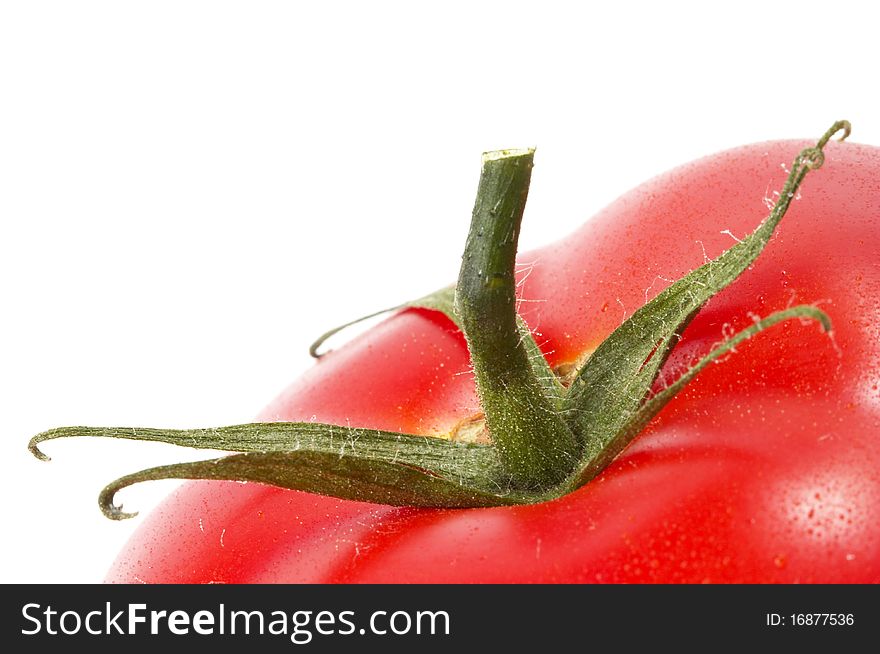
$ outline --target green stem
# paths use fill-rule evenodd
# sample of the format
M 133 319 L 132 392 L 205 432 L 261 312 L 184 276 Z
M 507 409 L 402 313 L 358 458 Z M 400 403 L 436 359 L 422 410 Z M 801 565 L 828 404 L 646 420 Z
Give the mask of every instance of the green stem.
M 515 286 L 515 262 L 520 226 L 528 193 L 534 150 L 501 150 L 484 154 L 481 178 L 455 295 L 455 308 L 470 351 L 478 391 L 488 427 L 502 464 L 515 486 L 532 489 L 548 487 L 560 481 L 572 470 L 577 452 L 576 440 L 559 413 L 556 405 L 545 393 L 530 364 L 528 352 L 517 326 Z

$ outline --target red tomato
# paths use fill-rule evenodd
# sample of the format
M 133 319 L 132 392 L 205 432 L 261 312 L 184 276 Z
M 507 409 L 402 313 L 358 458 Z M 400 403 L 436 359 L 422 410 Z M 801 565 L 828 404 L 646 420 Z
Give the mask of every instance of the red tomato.
M 738 351 L 699 375 L 599 477 L 571 495 L 543 504 L 486 509 L 434 510 L 389 507 L 333 499 L 260 485 L 225 482 L 188 482 L 144 521 L 108 574 L 113 582 L 880 582 L 880 148 L 831 142 L 823 169 L 811 175 L 768 246 L 753 266 L 698 313 L 662 372 L 673 378 L 731 332 L 791 303 L 819 303 L 835 322 L 832 339 L 812 325 L 789 322 L 745 343 Z M 783 184 L 786 166 L 807 142 L 774 142 L 744 147 L 695 162 L 650 181 L 616 201 L 569 238 L 519 258 L 531 264 L 522 291 L 524 316 L 554 367 L 580 361 L 627 316 L 669 284 L 754 229 L 767 212 L 764 199 Z M 260 414 L 263 420 L 309 420 L 440 436 L 480 412 L 465 342 L 446 317 L 425 310 L 407 310 L 325 357 Z

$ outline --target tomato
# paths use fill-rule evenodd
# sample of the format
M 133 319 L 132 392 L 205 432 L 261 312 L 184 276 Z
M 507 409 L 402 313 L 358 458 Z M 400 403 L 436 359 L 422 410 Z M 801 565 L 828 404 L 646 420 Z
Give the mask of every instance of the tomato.
M 833 336 L 792 320 L 747 342 L 700 373 L 596 479 L 562 498 L 536 504 L 478 509 L 401 508 L 331 498 L 251 483 L 200 481 L 186 483 L 145 519 L 108 573 L 110 582 L 880 582 L 880 148 L 829 142 L 822 171 L 812 174 L 760 258 L 738 279 L 719 294 L 691 321 L 663 368 L 660 380 L 676 377 L 729 334 L 751 324 L 752 319 L 795 303 L 819 304 L 833 319 Z M 753 230 L 786 177 L 786 167 L 805 142 L 784 141 L 752 145 L 709 157 L 669 172 L 624 195 L 565 240 L 520 256 L 521 312 L 551 365 L 561 372 L 581 361 L 631 313 L 671 283 Z M 411 308 L 398 313 L 322 359 L 259 414 L 262 421 L 315 421 L 438 436 L 460 433 L 481 412 L 464 337 L 444 315 Z

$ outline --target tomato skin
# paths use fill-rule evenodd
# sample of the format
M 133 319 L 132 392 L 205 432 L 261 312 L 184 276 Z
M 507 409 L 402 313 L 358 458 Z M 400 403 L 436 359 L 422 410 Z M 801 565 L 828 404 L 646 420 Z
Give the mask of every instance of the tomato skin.
M 108 582 L 880 582 L 880 148 L 831 142 L 823 169 L 810 175 L 775 236 L 751 269 L 709 303 L 690 325 L 663 371 L 671 379 L 728 333 L 750 325 L 750 313 L 764 316 L 791 303 L 819 303 L 834 321 L 833 340 L 812 324 L 786 323 L 746 343 L 723 362 L 709 367 L 593 483 L 559 500 L 539 505 L 470 510 L 419 510 L 350 502 L 252 484 L 193 482 L 185 484 L 144 521 L 112 567 Z M 752 230 L 767 212 L 764 197 L 783 183 L 788 165 L 806 142 L 787 141 L 748 146 L 703 159 L 656 178 L 623 196 L 567 239 L 520 258 L 535 262 L 522 289 L 524 314 L 552 365 L 572 363 L 590 351 L 627 316 L 667 285 Z M 436 435 L 448 432 L 479 410 L 463 338 L 444 316 L 414 309 L 398 314 L 323 359 L 260 415 L 263 420 L 311 420 Z

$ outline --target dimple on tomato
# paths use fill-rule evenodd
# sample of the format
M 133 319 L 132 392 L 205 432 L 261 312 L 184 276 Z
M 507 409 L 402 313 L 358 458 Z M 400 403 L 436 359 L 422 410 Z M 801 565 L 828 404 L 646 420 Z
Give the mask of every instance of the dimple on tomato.
M 262 484 L 204 480 L 187 482 L 145 519 L 109 571 L 110 582 L 880 582 L 880 147 L 831 142 L 824 148 L 824 165 L 793 192 L 787 214 L 758 258 L 682 325 L 649 384 L 655 397 L 736 333 L 757 325 L 755 337 L 738 341 L 701 369 L 620 453 L 583 484 L 542 501 L 470 508 L 397 506 L 342 499 Z M 781 141 L 752 145 L 714 155 L 666 173 L 624 195 L 566 239 L 518 257 L 518 308 L 554 373 L 567 385 L 600 345 L 645 304 L 749 235 L 778 203 L 792 162 L 809 142 Z M 326 356 L 260 413 L 260 421 L 321 423 L 484 443 L 493 439 L 485 414 L 486 390 L 478 391 L 466 338 L 445 313 L 418 306 L 404 309 Z M 828 334 L 804 318 L 764 325 L 757 320 L 795 305 L 821 307 L 834 326 Z M 341 459 L 358 447 L 356 430 L 338 439 Z

